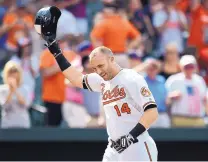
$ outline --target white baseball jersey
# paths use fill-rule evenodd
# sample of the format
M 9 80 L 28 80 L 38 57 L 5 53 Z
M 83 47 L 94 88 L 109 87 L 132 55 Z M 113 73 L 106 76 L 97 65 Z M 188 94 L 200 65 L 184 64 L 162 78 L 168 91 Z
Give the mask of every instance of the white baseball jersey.
M 104 81 L 98 74 L 94 73 L 89 74 L 84 76 L 85 83 L 90 91 L 96 91 L 102 93 L 102 99 L 103 107 L 105 112 L 106 118 L 107 133 L 112 140 L 115 140 L 124 135 L 128 134 L 136 125 L 139 121 L 144 112 L 145 109 L 148 105 L 155 104 L 156 107 L 155 101 L 150 91 L 146 82 L 142 76 L 131 69 L 122 69 L 112 80 Z

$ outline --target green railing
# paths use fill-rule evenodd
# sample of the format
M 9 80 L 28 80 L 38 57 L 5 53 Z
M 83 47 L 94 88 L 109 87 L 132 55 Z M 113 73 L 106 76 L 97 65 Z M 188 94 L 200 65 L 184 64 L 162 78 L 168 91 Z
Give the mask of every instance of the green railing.
M 32 129 L 9 129 L 5 130 L 1 129 L 0 132 L 0 142 L 4 141 L 23 141 L 21 142 L 28 141 L 75 141 L 107 141 L 107 137 L 106 130 L 104 129 L 76 129 L 48 128 L 34 128 Z M 196 129 L 186 128 L 176 129 L 170 128 L 172 129 L 150 129 L 149 132 L 152 137 L 157 141 L 208 141 L 208 129 L 204 128 L 194 128 Z

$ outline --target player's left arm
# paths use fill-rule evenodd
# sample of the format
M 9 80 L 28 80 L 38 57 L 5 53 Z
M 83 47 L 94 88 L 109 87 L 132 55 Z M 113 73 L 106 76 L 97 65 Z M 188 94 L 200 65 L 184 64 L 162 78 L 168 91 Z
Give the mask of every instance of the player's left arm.
M 130 133 L 134 138 L 136 138 L 146 130 L 150 128 L 153 123 L 155 122 L 158 116 L 158 112 L 156 103 L 154 98 L 150 90 L 149 89 L 147 84 L 145 80 L 142 76 L 138 75 L 137 77 L 136 75 L 133 82 L 134 86 L 131 86 L 129 91 L 131 96 L 136 103 L 138 107 L 139 108 L 143 109 L 144 112 L 140 119 L 138 120 L 138 124 L 134 127 Z
M 142 116 L 139 120 L 138 122 L 143 125 L 145 129 L 148 129 L 154 123 L 158 116 L 158 114 L 157 105 L 153 96 L 143 76 L 139 75 L 134 76 L 134 78 L 130 81 L 132 82 L 131 85 L 133 85 L 128 87 L 128 89 L 129 93 L 133 99 L 136 103 L 138 109 L 140 112 L 142 108 L 144 112 Z
M 151 108 L 146 110 L 142 116 L 139 121 L 139 123 L 141 123 L 145 128 L 146 129 L 150 128 L 153 123 L 157 120 L 158 116 L 157 106 L 154 105 L 153 107 L 153 104 Z
M 136 103 L 138 107 L 143 109 L 144 112 L 141 118 L 139 120 L 138 118 L 138 123 L 132 129 L 129 133 L 129 134 L 122 136 L 119 140 L 118 138 L 117 143 L 121 146 L 117 148 L 118 153 L 121 153 L 122 152 L 132 144 L 139 141 L 138 140 L 137 137 L 139 136 L 149 128 L 156 120 L 158 116 L 157 106 L 156 104 L 153 96 L 149 89 L 147 84 L 143 77 L 138 75 L 133 78 L 131 78 L 131 84 L 127 87 L 128 91 L 132 98 Z M 140 111 L 142 110 L 137 110 Z

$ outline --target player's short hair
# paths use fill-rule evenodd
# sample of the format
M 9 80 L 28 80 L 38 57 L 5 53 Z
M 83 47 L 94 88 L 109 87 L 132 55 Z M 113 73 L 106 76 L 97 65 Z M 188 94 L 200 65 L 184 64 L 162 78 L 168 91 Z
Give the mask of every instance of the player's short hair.
M 97 53 L 101 53 L 111 56 L 113 56 L 113 52 L 108 48 L 104 46 L 102 46 L 95 48 L 91 53 L 91 55 L 95 55 Z

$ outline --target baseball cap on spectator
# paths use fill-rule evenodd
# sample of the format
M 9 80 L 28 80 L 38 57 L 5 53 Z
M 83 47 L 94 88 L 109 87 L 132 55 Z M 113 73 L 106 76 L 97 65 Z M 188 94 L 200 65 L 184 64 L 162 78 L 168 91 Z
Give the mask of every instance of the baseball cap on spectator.
M 192 55 L 185 55 L 181 57 L 180 62 L 180 66 L 183 67 L 187 66 L 188 65 L 197 65 L 197 63 L 195 57 Z
M 87 41 L 84 41 L 80 43 L 77 47 L 77 52 L 82 53 L 80 52 L 88 51 L 92 51 L 93 50 L 93 46 L 92 46 L 91 42 Z
M 142 58 L 143 57 L 138 54 L 139 53 L 133 52 L 129 52 L 128 55 L 129 58 L 132 59 L 141 60 Z

